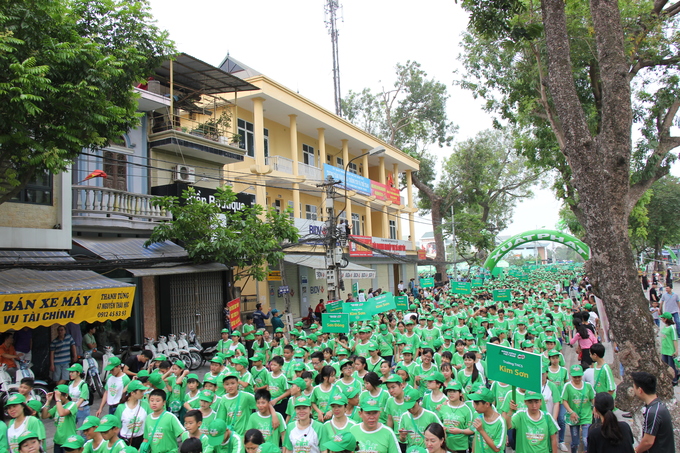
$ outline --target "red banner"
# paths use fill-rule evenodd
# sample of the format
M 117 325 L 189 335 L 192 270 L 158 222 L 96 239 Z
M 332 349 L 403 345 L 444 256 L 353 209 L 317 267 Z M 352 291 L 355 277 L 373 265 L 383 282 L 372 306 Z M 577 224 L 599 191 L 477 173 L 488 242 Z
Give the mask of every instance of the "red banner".
M 422 249 L 418 249 L 417 252 L 418 256 L 418 260 L 423 260 L 427 259 L 427 254 L 426 250 Z
M 229 312 L 229 316 L 230 324 L 232 329 L 236 329 L 242 326 L 240 311 L 240 298 L 236 298 L 236 299 L 229 301 L 227 305 Z
M 399 191 L 395 188 L 375 181 L 371 181 L 371 195 L 375 196 L 377 200 L 390 201 L 394 204 L 401 205 L 401 200 Z
M 351 257 L 372 257 L 373 253 L 371 249 L 366 248 L 354 242 L 349 242 L 349 253 Z M 366 236 L 352 235 L 351 237 L 357 241 L 361 243 L 367 244 L 368 246 L 372 246 L 372 237 Z

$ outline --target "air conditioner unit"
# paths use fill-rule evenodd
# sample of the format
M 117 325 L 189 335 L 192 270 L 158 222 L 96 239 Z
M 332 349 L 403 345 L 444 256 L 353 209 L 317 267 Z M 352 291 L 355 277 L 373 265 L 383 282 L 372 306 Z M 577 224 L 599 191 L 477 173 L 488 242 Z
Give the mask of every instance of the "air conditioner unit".
M 195 183 L 195 168 L 190 166 L 182 165 L 176 165 L 173 169 L 174 182 Z

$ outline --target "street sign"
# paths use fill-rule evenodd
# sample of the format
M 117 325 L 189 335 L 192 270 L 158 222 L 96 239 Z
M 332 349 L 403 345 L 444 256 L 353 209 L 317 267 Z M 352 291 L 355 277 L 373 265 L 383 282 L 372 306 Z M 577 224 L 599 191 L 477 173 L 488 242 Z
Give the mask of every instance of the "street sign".
M 281 272 L 277 270 L 273 270 L 268 272 L 267 280 L 270 281 L 281 281 Z
M 278 288 L 278 292 L 282 294 L 289 294 L 290 292 L 289 286 L 279 286 Z
M 408 296 L 398 296 L 394 298 L 396 309 L 400 311 L 404 311 L 408 310 Z
M 322 316 L 322 329 L 324 333 L 350 333 L 350 327 L 349 314 L 343 313 L 323 313 Z
M 487 345 L 487 373 L 488 379 L 539 393 L 541 392 L 542 376 L 542 355 L 489 343 Z
M 423 288 L 434 287 L 434 278 L 422 278 L 421 276 L 420 281 L 420 286 Z
M 471 283 L 469 282 L 452 282 L 451 284 L 451 288 L 450 293 L 455 294 L 471 294 Z
M 511 290 L 509 289 L 500 289 L 496 290 L 493 290 L 493 300 L 496 301 L 510 301 L 511 299 Z
M 354 298 L 358 298 L 359 286 L 358 282 L 354 282 L 352 285 L 352 293 Z
M 335 301 L 327 302 L 325 306 L 328 313 L 341 313 L 342 311 L 342 306 L 343 302 L 342 300 L 339 300 Z

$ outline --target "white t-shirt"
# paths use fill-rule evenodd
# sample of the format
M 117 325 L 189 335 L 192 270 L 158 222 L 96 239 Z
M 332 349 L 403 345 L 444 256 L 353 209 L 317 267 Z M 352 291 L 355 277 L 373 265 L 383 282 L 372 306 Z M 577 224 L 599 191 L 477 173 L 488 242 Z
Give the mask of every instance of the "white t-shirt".
M 77 386 L 74 381 L 69 384 L 69 395 L 72 401 L 77 402 L 81 395 L 81 385 L 86 385 L 88 384 L 81 380 L 81 381 Z M 90 405 L 86 398 L 78 408 L 86 408 Z
M 107 404 L 111 406 L 119 404 L 120 401 L 123 395 L 123 390 L 125 386 L 123 382 L 123 378 L 127 375 L 121 373 L 120 377 L 116 377 L 111 374 L 109 376 L 106 383 L 107 391 Z
M 311 424 L 309 426 L 302 430 L 298 428 L 297 423 L 293 423 L 294 428 L 288 432 L 288 436 L 295 451 L 295 447 L 302 448 L 308 453 L 320 453 L 320 439 L 318 434 Z M 304 443 L 304 447 L 298 446 L 298 441 Z
M 133 409 L 129 408 L 127 404 L 122 405 L 124 408 L 121 414 L 121 422 L 120 437 L 128 439 L 132 437 L 138 437 L 144 435 L 145 420 L 151 413 L 143 408 L 141 402 L 138 402 L 137 406 Z

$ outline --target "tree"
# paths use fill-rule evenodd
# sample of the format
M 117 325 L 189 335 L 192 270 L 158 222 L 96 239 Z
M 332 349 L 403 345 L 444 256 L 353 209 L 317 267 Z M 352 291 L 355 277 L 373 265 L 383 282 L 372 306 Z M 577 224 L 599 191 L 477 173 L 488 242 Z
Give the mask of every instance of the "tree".
M 432 213 L 432 224 L 436 247 L 436 269 L 442 276 L 446 274 L 445 249 L 442 228 L 442 219 L 450 205 L 446 200 L 446 194 L 438 192 L 435 188 L 435 158 L 428 150 L 434 146 L 442 147 L 450 145 L 456 128 L 448 119 L 445 109 L 448 96 L 446 86 L 442 83 L 429 78 L 417 62 L 407 61 L 406 65 L 396 64 L 396 79 L 391 90 L 382 89 L 381 93 L 375 95 L 368 87 L 360 93 L 351 91 L 342 101 L 343 117 L 381 139 L 420 160 L 420 170 L 412 175 L 413 184 L 419 189 L 420 207 Z
M 674 245 L 680 242 L 680 222 L 678 222 L 678 206 L 680 206 L 680 179 L 676 177 L 666 176 L 652 185 L 651 191 L 652 195 L 647 207 L 649 215 L 649 222 L 647 238 L 647 244 L 654 252 L 654 258 L 656 263 L 660 263 L 662 258 L 662 251 L 666 245 Z
M 153 204 L 172 213 L 173 220 L 162 222 L 155 227 L 146 245 L 169 240 L 177 242 L 185 248 L 190 259 L 195 263 L 203 263 L 216 262 L 224 264 L 230 268 L 231 279 L 238 280 L 245 277 L 252 277 L 259 281 L 265 280 L 269 263 L 278 265 L 285 255 L 283 251 L 285 244 L 298 244 L 298 230 L 294 226 L 288 212 L 278 213 L 273 207 L 265 210 L 258 204 L 235 212 L 223 211 L 221 206 L 227 206 L 236 200 L 236 195 L 229 186 L 216 189 L 215 203 L 208 203 L 198 198 L 192 186 L 183 193 L 184 204 L 178 197 L 173 196 L 153 198 Z
M 588 3 L 541 0 L 540 4 L 521 0 L 492 0 L 481 2 L 463 0 L 462 4 L 471 14 L 469 35 L 465 40 L 466 73 L 462 83 L 487 100 L 487 106 L 505 119 L 533 132 L 523 149 L 534 164 L 557 169 L 556 193 L 565 200 L 583 228 L 591 253 L 586 269 L 597 292 L 603 299 L 611 326 L 610 332 L 621 351 L 619 356 L 627 370 L 646 370 L 659 378 L 659 394 L 666 399 L 672 398 L 672 389 L 667 367 L 661 363 L 655 342 L 652 320 L 638 280 L 628 233 L 628 219 L 639 199 L 655 181 L 667 174 L 674 157 L 670 152 L 680 141 L 671 131 L 680 105 L 678 67 L 679 62 L 677 16 L 680 4 L 661 0 L 647 2 L 602 0 L 592 0 Z M 632 383 L 627 373 L 617 393 L 617 407 L 629 408 L 638 405 L 627 390 Z M 633 146 L 632 124 L 639 129 L 642 138 Z
M 137 103 L 133 87 L 148 76 L 174 51 L 166 33 L 153 25 L 147 0 L 37 0 L 29 1 L 0 0 L 0 142 L 0 204 L 12 198 L 34 177 L 44 172 L 58 173 L 64 171 L 84 148 L 100 148 L 138 124 Z
M 442 177 L 438 187 L 438 192 L 448 194 L 454 210 L 454 223 L 456 235 L 456 249 L 461 256 L 466 256 L 469 265 L 482 263 L 488 254 L 496 245 L 495 237 L 508 226 L 516 201 L 533 196 L 531 188 L 537 181 L 541 173 L 536 167 L 528 167 L 526 158 L 515 153 L 513 138 L 509 132 L 497 130 L 488 130 L 481 132 L 475 137 L 455 145 L 453 153 L 444 163 Z M 474 255 L 464 254 L 468 250 L 475 250 Z

